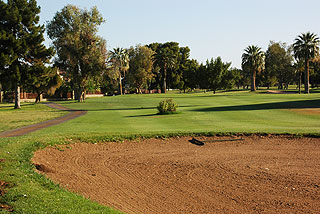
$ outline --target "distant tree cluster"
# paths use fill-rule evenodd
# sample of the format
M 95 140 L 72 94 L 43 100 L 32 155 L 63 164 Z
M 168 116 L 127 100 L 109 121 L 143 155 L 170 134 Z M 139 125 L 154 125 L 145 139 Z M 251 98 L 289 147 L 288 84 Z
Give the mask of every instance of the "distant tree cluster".
M 196 89 L 210 90 L 214 93 L 219 90 L 227 90 L 241 87 L 255 91 L 257 87 L 271 87 L 277 85 L 279 89 L 288 89 L 289 84 L 297 84 L 300 93 L 303 82 L 305 93 L 309 93 L 310 87 L 317 87 L 320 83 L 320 71 L 319 40 L 318 36 L 312 33 L 304 33 L 298 36 L 290 46 L 280 42 L 270 42 L 268 49 L 264 52 L 261 48 L 253 45 L 249 46 L 243 52 L 241 69 L 232 68 L 230 62 L 224 62 L 220 57 L 209 59 L 204 64 L 190 58 L 190 47 L 180 47 L 178 42 L 154 43 L 127 48 L 118 48 L 108 51 L 106 47 L 106 40 L 97 35 L 99 26 L 105 21 L 96 7 L 89 9 L 81 9 L 73 5 L 68 5 L 56 13 L 52 20 L 48 22 L 46 27 L 47 33 L 52 42 L 52 46 L 48 48 L 43 44 L 45 27 L 39 24 L 39 18 L 40 8 L 35 0 L 9 0 L 0 2 L 0 91 L 15 91 L 15 108 L 20 108 L 20 88 L 38 94 L 36 101 L 40 101 L 40 95 L 45 93 L 49 94 L 62 93 L 73 91 L 76 99 L 80 102 L 84 100 L 88 91 L 97 90 L 110 94 L 143 93 L 143 91 L 156 89 L 166 93 L 168 89 L 178 89 L 184 92 Z
M 277 84 L 279 89 L 288 89 L 288 85 L 291 83 L 296 83 L 299 88 L 299 94 L 301 90 L 302 81 L 301 80 L 303 74 L 304 80 L 305 93 L 309 93 L 310 89 L 310 79 L 311 77 L 312 86 L 316 87 L 319 83 L 319 47 L 320 41 L 316 34 L 308 32 L 307 33 L 303 33 L 296 38 L 293 45 L 289 46 L 280 42 L 271 42 L 265 54 L 258 46 L 248 46 L 242 56 L 242 69 L 251 74 L 251 91 L 255 91 L 257 81 L 259 85 L 269 87 Z M 256 75 L 258 76 L 256 80 Z

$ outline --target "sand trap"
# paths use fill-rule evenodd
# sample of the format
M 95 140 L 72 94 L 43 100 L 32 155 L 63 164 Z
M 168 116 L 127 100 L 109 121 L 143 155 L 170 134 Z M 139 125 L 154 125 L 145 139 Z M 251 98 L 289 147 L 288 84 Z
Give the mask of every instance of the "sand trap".
M 57 183 L 70 190 L 81 194 L 104 205 L 129 213 L 320 213 L 320 139 L 312 138 L 262 137 L 245 137 L 245 141 L 207 143 L 203 146 L 197 146 L 187 141 L 191 139 L 187 137 L 162 140 L 158 139 L 152 139 L 136 142 L 89 144 L 84 143 L 71 145 L 63 149 L 49 148 L 36 152 L 33 161 L 39 171 Z M 217 137 L 209 139 L 222 139 Z

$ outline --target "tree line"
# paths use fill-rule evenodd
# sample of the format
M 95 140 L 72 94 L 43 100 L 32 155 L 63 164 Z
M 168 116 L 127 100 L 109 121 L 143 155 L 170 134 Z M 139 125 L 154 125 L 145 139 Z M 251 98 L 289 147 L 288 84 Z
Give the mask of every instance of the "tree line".
M 224 90 L 243 87 L 255 91 L 257 86 L 271 87 L 277 84 L 280 89 L 287 88 L 289 84 L 296 84 L 301 88 L 303 75 L 304 79 L 305 92 L 309 94 L 309 81 L 312 86 L 317 86 L 320 82 L 319 38 L 313 33 L 300 34 L 295 40 L 294 44 L 289 46 L 280 42 L 271 42 L 266 52 L 254 45 L 246 47 L 242 56 L 242 65 L 241 69 L 231 67 L 231 62 L 224 62 L 220 57 L 208 59 L 205 63 L 200 63 L 194 59 L 190 59 L 190 47 L 180 47 L 178 42 L 154 43 L 127 48 L 118 48 L 108 51 L 106 47 L 106 40 L 97 34 L 100 25 L 105 21 L 96 7 L 89 9 L 81 9 L 73 5 L 68 5 L 56 13 L 46 26 L 39 24 L 39 18 L 40 8 L 35 0 L 10 0 L 0 2 L 1 15 L 0 20 L 0 91 L 15 91 L 15 108 L 20 108 L 19 94 L 20 87 L 38 94 L 37 101 L 40 101 L 40 95 L 44 93 L 53 94 L 65 90 L 74 91 L 76 99 L 81 102 L 85 99 L 86 92 L 92 90 L 100 90 L 105 93 L 117 93 L 122 95 L 126 92 L 142 93 L 143 90 L 160 89 L 164 94 L 169 89 L 179 89 L 184 92 L 189 90 L 200 89 L 210 90 L 214 93 L 218 90 Z M 43 43 L 45 29 L 52 42 L 51 47 L 47 48 Z

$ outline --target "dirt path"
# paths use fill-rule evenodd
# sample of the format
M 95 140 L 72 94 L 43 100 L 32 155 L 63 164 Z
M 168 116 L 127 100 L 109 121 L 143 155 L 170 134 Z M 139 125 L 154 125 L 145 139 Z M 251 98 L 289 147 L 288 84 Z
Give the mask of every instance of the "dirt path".
M 35 153 L 33 161 L 39 171 L 57 183 L 70 190 L 81 194 L 104 205 L 109 206 L 128 213 L 320 213 L 320 139 L 315 138 L 261 137 L 245 137 L 243 141 L 207 143 L 203 146 L 197 146 L 190 143 L 188 137 L 167 139 L 152 139 L 135 142 L 92 144 L 76 144 L 59 148 L 47 148 Z M 208 139 L 222 139 L 217 137 Z
M 52 103 L 45 103 L 45 105 L 49 106 L 49 107 L 64 111 L 68 111 L 69 113 L 61 117 L 35 124 L 16 129 L 7 131 L 0 133 L 0 138 L 13 137 L 15 137 L 25 135 L 32 132 L 55 125 L 59 124 L 78 117 L 83 115 L 87 113 L 87 111 L 79 110 L 75 110 L 64 107 L 58 104 Z

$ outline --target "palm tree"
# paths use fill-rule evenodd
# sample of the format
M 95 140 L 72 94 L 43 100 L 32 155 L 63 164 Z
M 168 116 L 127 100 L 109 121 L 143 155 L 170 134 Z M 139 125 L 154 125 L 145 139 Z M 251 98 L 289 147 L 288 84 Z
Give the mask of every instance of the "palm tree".
M 128 71 L 129 67 L 129 56 L 127 50 L 122 48 L 114 48 L 112 52 L 111 50 L 111 60 L 115 71 L 118 72 L 119 82 L 119 86 L 120 94 L 123 95 L 122 88 L 122 80 L 125 76 L 126 71 Z
M 304 80 L 305 89 L 305 93 L 309 93 L 309 62 L 319 53 L 319 49 L 318 44 L 319 46 L 320 41 L 316 34 L 308 32 L 307 33 L 303 33 L 296 38 L 294 43 L 293 46 L 294 54 L 295 58 L 299 60 L 303 60 L 305 65 L 305 76 Z
M 162 89 L 162 93 L 166 93 L 166 89 L 167 73 L 167 69 L 174 67 L 176 59 L 175 55 L 167 48 L 161 48 L 160 50 L 153 55 L 155 65 L 159 66 L 162 73 L 162 81 L 163 85 Z
M 256 73 L 259 72 L 264 69 L 265 61 L 265 55 L 263 51 L 259 47 L 252 45 L 253 46 L 249 46 L 244 50 L 245 52 L 242 56 L 242 66 L 243 68 L 247 68 L 250 70 L 251 74 L 251 91 L 256 91 L 255 78 L 256 80 Z

